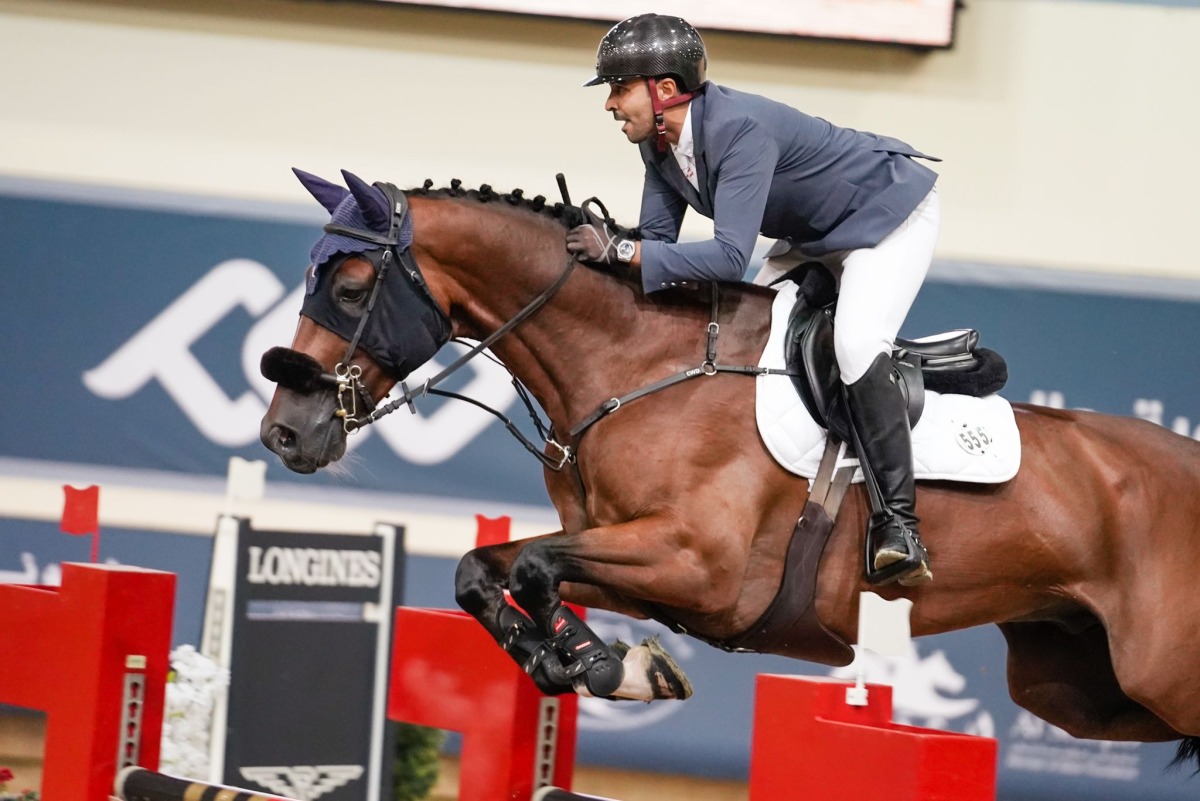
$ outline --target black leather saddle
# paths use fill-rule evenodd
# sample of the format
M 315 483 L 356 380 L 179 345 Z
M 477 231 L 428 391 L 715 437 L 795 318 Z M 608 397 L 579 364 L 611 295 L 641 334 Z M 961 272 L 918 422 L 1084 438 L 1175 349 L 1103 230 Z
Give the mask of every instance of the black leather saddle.
M 796 304 L 790 314 L 785 342 L 785 360 L 800 398 L 817 423 L 845 441 L 850 441 L 850 430 L 834 348 L 833 323 L 836 300 L 835 283 L 827 268 L 815 261 L 798 266 L 780 280 L 794 280 L 799 287 Z M 923 411 L 925 389 L 945 394 L 960 394 L 980 397 L 998 392 L 1007 382 L 1007 366 L 1002 356 L 994 351 L 978 347 L 979 333 L 972 329 L 962 329 L 915 340 L 897 339 L 892 355 L 893 368 L 908 404 L 910 427 L 915 426 Z

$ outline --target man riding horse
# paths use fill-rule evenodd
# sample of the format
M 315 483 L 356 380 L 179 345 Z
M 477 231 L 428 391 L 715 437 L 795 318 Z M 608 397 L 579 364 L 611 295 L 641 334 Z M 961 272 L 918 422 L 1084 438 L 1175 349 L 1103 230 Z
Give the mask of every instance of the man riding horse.
M 835 352 L 861 467 L 878 486 L 883 501 L 874 508 L 868 527 L 875 569 L 908 586 L 931 580 L 930 557 L 918 534 L 911 439 L 904 398 L 892 372 L 893 343 L 929 268 L 938 234 L 940 216 L 935 172 L 913 159 L 937 160 L 896 139 L 840 127 L 777 102 L 706 81 L 706 48 L 697 30 L 680 17 L 644 14 L 619 22 L 603 37 L 597 52 L 596 75 L 584 85 L 608 84 L 605 110 L 611 112 L 629 141 L 638 145 L 645 168 L 639 239 L 624 239 L 598 225 L 582 225 L 569 232 L 566 247 L 580 261 L 639 272 L 644 292 L 655 292 L 692 281 L 740 281 L 746 273 L 758 233 L 778 239 L 757 282 L 764 283 L 803 261 L 820 261 L 834 273 L 839 284 L 834 336 Z M 715 237 L 709 241 L 678 243 L 681 222 L 688 206 L 714 221 Z

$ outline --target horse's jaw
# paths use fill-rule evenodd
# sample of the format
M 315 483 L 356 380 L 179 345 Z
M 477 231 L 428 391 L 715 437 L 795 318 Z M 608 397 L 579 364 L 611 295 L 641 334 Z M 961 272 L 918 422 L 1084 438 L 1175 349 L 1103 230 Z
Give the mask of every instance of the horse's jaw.
M 332 393 L 304 395 L 279 389 L 260 425 L 260 440 L 266 448 L 277 455 L 285 467 L 296 473 L 310 474 L 342 458 L 346 453 L 347 437 L 340 419 L 334 415 Z

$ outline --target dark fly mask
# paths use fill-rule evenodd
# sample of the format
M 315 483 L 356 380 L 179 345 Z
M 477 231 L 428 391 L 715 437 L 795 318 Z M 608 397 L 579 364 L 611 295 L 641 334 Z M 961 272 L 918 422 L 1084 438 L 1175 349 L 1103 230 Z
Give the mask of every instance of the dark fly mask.
M 450 320 L 435 303 L 411 253 L 412 227 L 406 196 L 393 185 L 385 183 L 368 184 L 345 172 L 350 191 L 296 170 L 308 190 L 332 212 L 331 222 L 324 227 L 325 235 L 314 245 L 302 315 L 349 341 L 347 351 L 331 377 L 312 358 L 286 348 L 274 348 L 263 355 L 262 375 L 286 388 L 306 393 L 328 384 L 337 386 L 339 410 L 348 433 L 368 421 L 361 416 L 374 410 L 370 397 L 359 381 L 360 367 L 351 363 L 354 351 L 361 346 L 391 378 L 401 382 L 415 369 L 427 362 L 450 339 Z M 365 305 L 356 311 L 338 303 L 332 292 L 333 274 L 349 255 L 361 255 L 372 263 L 376 277 Z
M 376 280 L 367 304 L 358 315 L 335 300 L 332 290 L 333 276 L 342 259 L 333 260 L 325 269 L 317 271 L 314 291 L 306 296 L 300 314 L 349 341 L 353 341 L 361 322 L 363 326 L 356 345 L 369 354 L 390 377 L 402 381 L 414 370 L 427 362 L 450 338 L 450 322 L 432 300 L 413 263 L 411 276 L 389 275 L 398 269 L 407 271 L 411 266 L 404 264 L 407 249 L 398 259 L 392 249 L 358 254 L 370 261 L 375 269 Z

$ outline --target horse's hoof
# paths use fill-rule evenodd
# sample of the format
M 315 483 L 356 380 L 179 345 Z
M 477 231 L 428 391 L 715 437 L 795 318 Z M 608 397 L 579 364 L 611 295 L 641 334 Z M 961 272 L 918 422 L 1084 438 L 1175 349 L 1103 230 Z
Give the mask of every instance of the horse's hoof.
M 658 637 L 652 637 L 643 641 L 641 645 L 646 648 L 647 660 L 646 672 L 655 700 L 685 700 L 693 695 L 694 691 L 693 685 L 680 667 L 665 649 L 661 645 Z
M 619 641 L 609 648 L 615 652 L 623 655 L 624 679 L 620 687 L 608 697 L 612 700 L 635 700 L 647 703 L 656 700 L 685 700 L 693 694 L 692 684 L 679 666 L 660 644 L 658 637 L 644 639 L 641 644 L 632 648 Z

